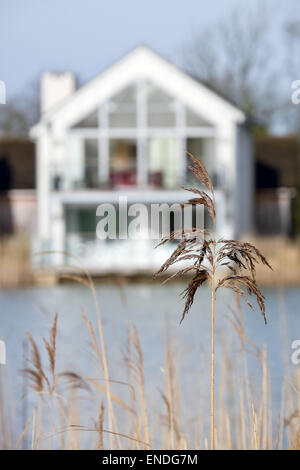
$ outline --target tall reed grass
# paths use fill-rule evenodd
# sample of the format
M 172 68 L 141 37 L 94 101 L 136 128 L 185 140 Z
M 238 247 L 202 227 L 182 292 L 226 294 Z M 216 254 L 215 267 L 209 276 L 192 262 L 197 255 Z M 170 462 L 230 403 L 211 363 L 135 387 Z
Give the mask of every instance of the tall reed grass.
M 31 285 L 33 281 L 32 269 L 30 259 L 30 244 L 28 238 L 22 235 L 4 238 L 0 240 L 0 289 L 18 286 L 24 286 Z
M 187 422 L 185 413 L 190 403 L 183 403 L 182 390 L 185 385 L 181 378 L 176 345 L 169 335 L 165 342 L 165 362 L 162 368 L 165 380 L 164 386 L 160 391 L 161 400 L 154 410 L 149 400 L 144 369 L 143 347 L 137 330 L 133 325 L 128 332 L 123 364 L 123 375 L 121 379 L 111 376 L 112 353 L 106 339 L 102 318 L 102 313 L 92 277 L 82 265 L 77 266 L 76 271 L 70 267 L 72 274 L 65 274 L 66 278 L 85 286 L 91 292 L 96 312 L 96 324 L 92 323 L 87 312 L 82 311 L 82 323 L 90 336 L 90 353 L 95 369 L 95 375 L 85 375 L 76 370 L 57 370 L 57 359 L 59 315 L 55 314 L 48 338 L 36 339 L 29 331 L 27 337 L 29 356 L 26 360 L 22 372 L 27 387 L 23 400 L 28 411 L 21 431 L 14 425 L 13 412 L 5 398 L 7 393 L 0 368 L 0 448 L 15 448 L 28 447 L 33 450 L 46 448 L 75 449 L 88 448 L 101 449 L 209 449 L 279 449 L 285 447 L 300 449 L 300 374 L 289 375 L 282 385 L 281 411 L 277 416 L 273 416 L 271 383 L 266 348 L 260 349 L 252 338 L 247 337 L 244 329 L 242 312 L 239 300 L 240 296 L 251 306 L 242 288 L 255 296 L 262 314 L 265 320 L 264 298 L 256 284 L 254 265 L 259 261 L 269 267 L 267 260 L 252 244 L 230 240 L 215 240 L 215 212 L 214 199 L 203 191 L 193 190 L 198 196 L 189 203 L 205 203 L 212 215 L 214 228 L 212 235 L 198 247 L 198 240 L 193 239 L 194 231 L 179 244 L 171 258 L 164 263 L 159 274 L 180 259 L 191 260 L 191 265 L 180 270 L 178 274 L 186 274 L 189 270 L 195 273 L 185 292 L 185 305 L 182 320 L 192 305 L 196 291 L 207 280 L 211 286 L 211 351 L 210 406 L 204 393 L 198 410 L 192 410 L 193 420 Z M 215 331 L 214 327 L 215 295 L 220 286 L 233 290 L 236 298 L 227 315 L 228 321 L 236 335 L 239 345 L 239 354 L 233 354 L 228 343 L 224 341 L 224 355 L 219 364 L 219 377 L 215 386 Z M 253 384 L 249 372 L 249 353 L 254 356 L 260 379 Z M 207 173 L 197 167 L 200 178 L 213 195 L 213 189 Z M 204 375 L 196 367 L 190 372 L 192 385 L 197 383 Z M 232 272 L 220 278 L 215 275 L 219 266 L 225 266 Z M 83 401 L 89 403 L 89 412 L 82 405 Z M 210 407 L 210 433 L 207 417 Z M 43 360 L 42 347 L 48 361 Z M 238 268 L 244 270 L 244 274 L 239 273 Z M 92 420 L 88 418 L 92 409 Z M 205 257 L 209 263 L 203 264 Z M 77 261 L 72 255 L 64 253 Z
M 204 283 L 209 282 L 211 293 L 211 368 L 210 391 L 211 402 L 210 415 L 210 449 L 214 449 L 215 434 L 214 421 L 215 412 L 214 407 L 215 359 L 215 299 L 218 289 L 222 287 L 232 290 L 238 296 L 244 299 L 250 308 L 254 309 L 246 294 L 255 296 L 265 322 L 266 324 L 265 305 L 264 297 L 257 285 L 256 278 L 256 265 L 260 264 L 272 269 L 267 260 L 256 247 L 248 242 L 216 238 L 216 223 L 217 219 L 214 188 L 208 172 L 202 163 L 192 154 L 188 153 L 191 160 L 190 170 L 205 189 L 191 188 L 184 188 L 195 196 L 186 203 L 192 206 L 205 206 L 212 221 L 213 228 L 210 232 L 199 228 L 184 229 L 180 231 L 180 241 L 170 257 L 163 264 L 155 275 L 161 274 L 179 262 L 189 262 L 189 266 L 178 269 L 176 273 L 171 275 L 169 279 L 173 279 L 175 275 L 182 276 L 191 273 L 193 277 L 187 286 L 183 294 L 186 300 L 181 322 L 185 317 L 193 303 L 196 292 Z M 160 245 L 174 239 L 178 236 L 178 231 L 173 231 L 170 235 L 164 238 Z
M 151 383 L 147 382 L 144 369 L 143 347 L 137 330 L 133 325 L 128 332 L 121 379 L 111 376 L 112 362 L 112 350 L 106 342 L 99 304 L 89 280 L 84 274 L 77 279 L 91 291 L 98 314 L 96 324 L 91 322 L 87 312 L 82 312 L 82 324 L 89 335 L 91 366 L 85 375 L 76 370 L 58 370 L 57 352 L 60 348 L 59 332 L 60 328 L 60 316 L 53 313 L 53 322 L 48 338 L 36 338 L 28 334 L 26 360 L 22 373 L 27 384 L 26 395 L 18 406 L 26 402 L 27 414 L 20 432 L 15 424 L 15 411 L 8 400 L 7 380 L 0 376 L 0 448 L 61 449 L 139 449 L 207 449 L 209 445 L 209 424 L 207 418 L 208 403 L 204 379 L 206 363 L 198 363 L 190 372 L 188 385 L 180 367 L 179 348 L 169 332 L 166 336 L 165 349 L 165 359 L 162 369 L 164 383 L 159 392 L 161 399 L 153 403 L 148 390 Z M 243 325 L 243 315 L 237 298 L 227 313 L 227 320 L 235 335 L 239 347 L 233 351 L 227 336 L 221 340 L 224 344 L 222 358 L 218 363 L 218 374 L 215 392 L 215 422 L 214 449 L 263 449 L 300 448 L 300 377 L 298 369 L 294 375 L 286 369 L 286 378 L 282 384 L 281 410 L 278 415 L 273 413 L 271 384 L 266 349 L 258 347 L 252 338 L 247 337 Z M 196 408 L 188 398 L 199 392 L 198 381 L 202 391 Z M 254 382 L 249 371 L 249 361 L 255 361 L 257 374 Z M 103 353 L 106 349 L 106 370 Z M 90 373 L 94 366 L 94 374 Z

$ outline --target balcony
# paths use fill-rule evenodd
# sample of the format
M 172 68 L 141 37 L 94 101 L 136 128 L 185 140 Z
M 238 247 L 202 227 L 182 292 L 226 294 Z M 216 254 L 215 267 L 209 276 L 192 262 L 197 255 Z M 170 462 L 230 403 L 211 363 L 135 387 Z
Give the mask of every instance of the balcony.
M 117 190 L 129 188 L 175 190 L 188 181 L 186 150 L 192 153 L 204 163 L 209 172 L 213 173 L 216 166 L 215 131 L 213 126 L 175 97 L 148 81 L 142 80 L 128 86 L 104 103 L 89 116 L 85 116 L 81 121 L 69 128 L 64 144 L 63 156 L 60 167 L 52 170 L 52 189 L 57 190 Z

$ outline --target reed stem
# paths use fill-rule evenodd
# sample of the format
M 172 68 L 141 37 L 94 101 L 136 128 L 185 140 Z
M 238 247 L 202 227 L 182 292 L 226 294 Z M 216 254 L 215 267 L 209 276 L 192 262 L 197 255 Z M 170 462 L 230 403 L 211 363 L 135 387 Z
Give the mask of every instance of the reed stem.
M 210 424 L 210 446 L 211 450 L 214 450 L 214 393 L 215 363 L 214 340 L 214 323 L 215 297 L 215 293 L 214 276 L 212 276 L 211 289 L 211 374 L 210 387 L 211 401 Z
M 212 256 L 212 265 L 211 288 L 211 367 L 210 390 L 211 405 L 210 416 L 210 449 L 214 451 L 214 392 L 215 370 L 215 362 L 214 339 L 215 305 L 215 270 L 216 262 L 215 264 L 216 244 L 216 222 L 214 218 L 213 223 L 213 233 Z

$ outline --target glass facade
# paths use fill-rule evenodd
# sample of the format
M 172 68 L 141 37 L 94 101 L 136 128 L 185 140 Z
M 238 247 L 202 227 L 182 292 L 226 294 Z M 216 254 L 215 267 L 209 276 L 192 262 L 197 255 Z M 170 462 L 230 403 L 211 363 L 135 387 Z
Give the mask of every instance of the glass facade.
M 108 104 L 108 126 L 112 128 L 132 128 L 136 127 L 137 123 L 136 100 L 136 86 L 131 86 L 126 88 L 110 100 Z
M 71 128 L 66 142 L 67 156 L 63 181 L 57 179 L 55 189 L 63 188 L 72 189 L 82 188 L 89 189 L 109 189 L 130 186 L 145 188 L 175 189 L 186 183 L 187 178 L 185 149 L 189 151 L 202 161 L 210 172 L 215 167 L 214 162 L 215 151 L 213 127 L 200 116 L 165 90 L 153 83 L 141 80 L 124 88 Z
M 96 110 L 88 116 L 83 119 L 74 126 L 74 128 L 98 128 L 99 123 L 98 116 L 98 110 Z
M 203 163 L 211 177 L 215 180 L 216 171 L 214 159 L 215 151 L 215 140 L 212 138 L 196 138 L 187 138 L 186 145 L 187 151 L 191 153 Z M 186 177 L 189 184 L 195 184 L 196 180 L 194 175 L 189 171 L 187 166 L 187 172 Z M 216 183 L 215 181 L 212 183 Z
M 176 123 L 176 103 L 175 99 L 170 96 L 166 93 L 155 86 L 149 83 L 147 87 L 147 123 L 150 128 L 171 128 L 175 127 Z
M 136 140 L 132 139 L 110 139 L 109 144 L 110 179 L 110 181 L 113 187 L 130 186 L 137 184 L 137 149 Z
M 149 174 L 149 185 L 156 188 L 175 189 L 178 185 L 179 164 L 180 152 L 178 139 L 174 137 L 150 137 L 148 143 Z

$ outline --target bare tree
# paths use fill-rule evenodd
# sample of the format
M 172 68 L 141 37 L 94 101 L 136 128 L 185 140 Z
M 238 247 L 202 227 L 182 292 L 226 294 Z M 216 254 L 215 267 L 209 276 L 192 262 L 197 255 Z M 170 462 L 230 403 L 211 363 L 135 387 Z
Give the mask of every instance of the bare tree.
M 40 113 L 39 86 L 39 80 L 34 80 L 26 86 L 20 93 L 12 97 L 7 96 L 7 103 L 1 106 L 0 113 L 0 135 L 10 137 L 24 137 L 28 135 L 30 127 L 38 121 Z
M 268 13 L 260 5 L 259 10 L 255 8 L 246 10 L 235 9 L 212 25 L 197 33 L 183 49 L 183 60 L 187 71 L 196 76 L 207 84 L 233 101 L 246 112 L 254 116 L 261 122 L 266 122 L 277 105 L 276 83 L 274 82 L 276 61 L 269 34 L 271 26 Z
M 290 21 L 285 25 L 286 41 L 286 68 L 288 81 L 286 86 L 289 86 L 289 91 L 287 99 L 287 103 L 283 110 L 282 116 L 289 125 L 289 128 L 296 133 L 298 144 L 298 162 L 300 162 L 300 103 L 296 104 L 291 102 L 290 96 L 289 96 L 292 91 L 290 87 L 295 80 L 300 80 L 300 20 L 294 20 Z M 298 175 L 297 188 L 297 194 L 293 202 L 292 210 L 294 234 L 299 238 L 300 230 L 300 175 Z
M 29 128 L 26 115 L 19 107 L 15 102 L 10 101 L 0 108 L 0 135 L 3 137 L 22 137 L 27 135 Z
M 300 79 L 300 19 L 296 20 L 290 21 L 285 25 L 286 40 L 287 52 L 286 56 L 287 58 L 287 71 L 289 75 L 290 75 L 292 79 Z
M 286 90 L 284 104 L 282 108 L 282 112 L 280 114 L 287 124 L 288 128 L 292 131 L 298 134 L 300 129 L 300 104 L 295 105 L 291 101 L 291 96 L 292 92 L 291 85 L 295 80 L 300 80 L 300 19 L 287 22 L 284 29 L 285 35 L 285 46 L 286 52 L 285 56 L 286 68 L 285 66 L 286 74 L 286 84 L 285 88 Z

